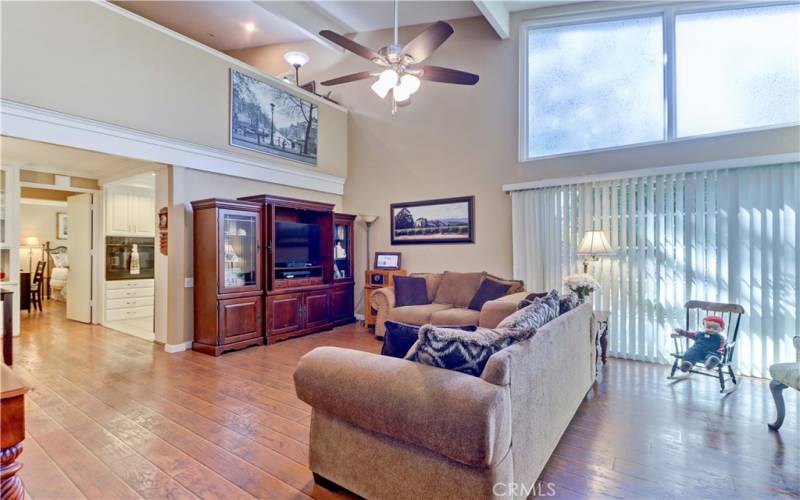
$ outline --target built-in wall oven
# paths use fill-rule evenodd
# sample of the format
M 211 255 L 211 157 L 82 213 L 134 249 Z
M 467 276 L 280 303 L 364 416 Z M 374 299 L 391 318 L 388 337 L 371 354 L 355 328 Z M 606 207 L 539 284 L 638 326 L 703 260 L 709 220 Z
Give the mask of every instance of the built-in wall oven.
M 110 281 L 115 280 L 148 279 L 154 278 L 154 271 L 155 251 L 154 238 L 106 236 L 106 280 Z M 139 256 L 139 274 L 131 274 L 131 258 L 133 250 L 133 245 L 136 245 Z

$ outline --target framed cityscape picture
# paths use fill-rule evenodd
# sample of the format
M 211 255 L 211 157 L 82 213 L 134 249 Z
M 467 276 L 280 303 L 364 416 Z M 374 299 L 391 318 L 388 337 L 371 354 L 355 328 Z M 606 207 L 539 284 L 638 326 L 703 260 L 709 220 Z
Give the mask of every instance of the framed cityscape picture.
M 391 230 L 391 244 L 474 243 L 474 196 L 391 204 L 390 210 Z
M 291 160 L 313 165 L 317 165 L 318 125 L 319 108 L 310 101 L 231 68 L 230 73 L 230 141 L 231 145 L 278 156 Z

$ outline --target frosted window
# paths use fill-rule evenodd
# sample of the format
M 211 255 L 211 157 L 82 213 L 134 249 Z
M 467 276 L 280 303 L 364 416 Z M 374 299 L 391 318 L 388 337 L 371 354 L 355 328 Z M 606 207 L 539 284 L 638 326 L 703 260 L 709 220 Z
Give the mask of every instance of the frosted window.
M 773 125 L 786 124 L 800 121 L 800 7 L 796 4 L 676 15 L 676 63 L 677 133 L 679 137 Z
M 663 45 L 662 16 L 649 17 L 546 28 L 531 29 L 528 33 L 528 149 L 528 157 L 534 157 L 664 140 Z

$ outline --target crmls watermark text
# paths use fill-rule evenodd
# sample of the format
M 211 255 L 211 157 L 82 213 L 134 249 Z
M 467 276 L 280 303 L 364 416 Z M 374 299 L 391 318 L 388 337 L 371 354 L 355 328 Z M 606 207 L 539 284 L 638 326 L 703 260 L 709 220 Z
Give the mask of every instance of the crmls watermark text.
M 508 496 L 509 497 L 519 497 L 523 498 L 534 497 L 550 497 L 555 496 L 556 492 L 555 484 L 550 482 L 538 482 L 531 485 L 527 485 L 518 483 L 495 483 L 493 487 L 493 494 L 500 497 Z

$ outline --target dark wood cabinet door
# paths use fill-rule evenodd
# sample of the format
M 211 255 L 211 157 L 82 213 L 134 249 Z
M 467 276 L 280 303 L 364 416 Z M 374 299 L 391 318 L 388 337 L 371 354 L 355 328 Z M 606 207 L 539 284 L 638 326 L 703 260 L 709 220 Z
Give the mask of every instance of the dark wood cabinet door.
M 329 290 L 320 290 L 322 291 L 306 292 L 304 298 L 305 320 L 304 328 L 314 328 L 331 321 L 330 312 L 330 297 Z
M 261 298 L 256 296 L 222 300 L 218 301 L 219 314 L 218 319 L 220 340 L 220 344 L 228 344 L 262 336 L 262 305 Z
M 303 297 L 301 293 L 269 296 L 267 300 L 268 334 L 270 336 L 279 335 L 299 330 L 303 327 L 303 317 L 302 313 Z
M 336 287 L 331 290 L 331 310 L 332 318 L 336 320 L 348 318 L 352 318 L 354 314 L 353 295 L 353 286 L 346 287 Z

